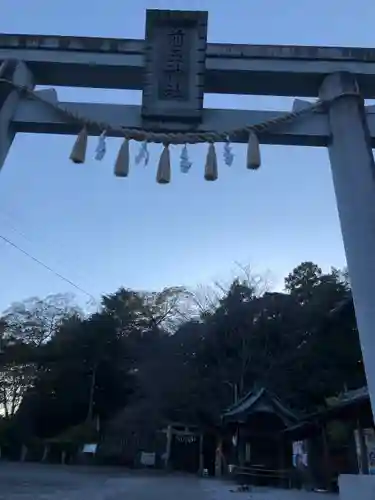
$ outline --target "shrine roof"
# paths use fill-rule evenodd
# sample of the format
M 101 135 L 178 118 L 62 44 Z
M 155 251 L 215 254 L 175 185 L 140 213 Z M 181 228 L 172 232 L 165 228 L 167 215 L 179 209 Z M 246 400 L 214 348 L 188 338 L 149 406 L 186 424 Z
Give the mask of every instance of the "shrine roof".
M 272 413 L 280 417 L 285 424 L 290 425 L 298 420 L 297 415 L 283 404 L 277 396 L 264 388 L 251 390 L 240 400 L 225 411 L 222 415 L 222 421 L 225 423 L 235 422 L 240 423 L 244 423 L 252 415 L 258 413 Z

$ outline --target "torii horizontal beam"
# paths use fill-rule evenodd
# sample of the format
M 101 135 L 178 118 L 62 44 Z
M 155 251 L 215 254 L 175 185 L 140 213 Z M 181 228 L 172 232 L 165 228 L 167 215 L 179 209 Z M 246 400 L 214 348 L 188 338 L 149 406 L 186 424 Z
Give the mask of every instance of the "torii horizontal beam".
M 356 78 L 364 98 L 375 98 L 375 49 L 301 46 L 277 46 L 218 44 L 207 44 L 204 92 L 210 93 L 268 95 L 315 97 L 323 80 L 328 74 L 345 71 L 353 74 Z M 145 44 L 143 40 L 33 35 L 1 34 L 0 39 L 0 60 L 15 59 L 24 61 L 30 69 L 38 85 L 70 86 L 100 88 L 135 89 L 142 90 L 144 81 L 144 50 Z
M 327 146 L 329 142 L 330 132 L 327 114 L 322 112 L 312 114 L 294 121 L 280 125 L 263 134 L 259 133 L 260 142 L 266 144 L 312 146 Z M 14 131 L 18 132 L 52 134 L 76 134 L 80 131 L 81 125 L 71 120 L 67 121 L 56 111 L 42 103 L 27 99 L 22 99 L 18 105 L 12 124 Z M 110 123 L 116 127 L 143 129 L 141 110 L 141 106 L 135 105 L 80 103 L 60 102 L 60 106 L 99 123 Z M 206 132 L 215 131 L 219 132 L 241 128 L 270 120 L 284 114 L 283 112 L 212 109 L 205 108 L 203 112 L 203 119 L 202 124 L 194 128 L 194 131 Z M 373 147 L 375 147 L 375 110 L 372 106 L 368 108 L 367 115 Z M 168 130 L 163 128 L 163 124 L 153 122 L 151 129 L 155 132 L 173 132 L 173 124 L 168 123 Z M 233 142 L 247 143 L 249 134 L 244 134 L 237 137 Z M 183 128 L 183 124 L 179 123 L 175 125 L 176 131 L 188 131 L 189 127 Z M 99 135 L 102 130 L 93 128 L 89 130 L 90 135 Z M 47 95 L 49 90 L 39 92 Z M 117 136 L 109 132 L 108 135 Z

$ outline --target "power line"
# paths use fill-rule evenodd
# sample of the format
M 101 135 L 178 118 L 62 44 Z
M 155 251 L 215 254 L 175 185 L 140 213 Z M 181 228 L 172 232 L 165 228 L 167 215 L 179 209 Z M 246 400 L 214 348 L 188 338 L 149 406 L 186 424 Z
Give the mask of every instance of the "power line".
M 21 231 L 13 224 L 12 217 L 10 217 L 2 208 L 3 212 L 4 213 L 0 212 L 0 217 L 1 217 L 7 221 L 7 223 L 13 231 L 19 235 L 23 238 L 31 243 L 33 243 L 33 242 L 26 234 Z
M 0 238 L 6 243 L 16 249 L 41 266 L 59 278 L 78 290 L 86 295 L 91 299 L 96 302 L 96 300 L 94 296 L 75 283 L 53 269 L 49 266 L 20 247 L 9 239 L 4 236 L 0 234 Z
M 0 210 L 0 217 L 1 217 L 6 221 L 10 228 L 14 232 L 33 245 L 35 245 L 36 241 L 35 239 L 32 239 L 28 236 L 22 231 L 17 228 L 14 224 L 12 220 L 14 216 L 12 216 L 3 209 L 0 208 L 1 212 Z M 59 259 L 54 259 L 54 262 L 61 265 L 61 260 Z

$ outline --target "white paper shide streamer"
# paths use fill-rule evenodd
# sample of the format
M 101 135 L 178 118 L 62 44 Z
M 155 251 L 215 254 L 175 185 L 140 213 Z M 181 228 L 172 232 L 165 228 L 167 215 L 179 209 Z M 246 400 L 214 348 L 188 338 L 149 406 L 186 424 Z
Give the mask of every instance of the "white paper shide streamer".
M 106 131 L 104 131 L 100 134 L 95 154 L 95 159 L 99 161 L 100 161 L 104 158 L 106 151 Z

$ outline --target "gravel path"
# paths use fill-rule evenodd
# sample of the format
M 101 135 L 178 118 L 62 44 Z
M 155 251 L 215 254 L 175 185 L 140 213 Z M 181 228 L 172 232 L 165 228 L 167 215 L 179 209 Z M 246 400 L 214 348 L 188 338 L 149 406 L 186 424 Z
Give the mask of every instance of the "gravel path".
M 230 492 L 236 488 L 224 482 L 220 482 L 215 480 L 207 479 L 201 483 L 205 493 L 208 497 L 208 500 L 339 500 L 339 496 L 334 494 L 323 494 L 312 492 L 293 490 L 250 487 L 250 492 Z
M 249 492 L 232 493 L 230 484 L 212 479 L 199 479 L 193 476 L 183 475 L 167 475 L 155 472 L 132 472 L 118 468 L 80 467 L 76 466 L 66 467 L 51 465 L 8 463 L 0 462 L 0 500 L 122 500 L 126 499 L 131 500 L 311 500 L 339 498 L 335 496 L 294 491 L 267 489 L 254 489 Z
M 131 472 L 119 468 L 93 467 L 81 467 L 75 466 L 67 467 L 51 465 L 8 463 L 0 462 L 0 500 L 117 500 L 206 500 L 206 496 L 197 478 L 193 476 L 182 476 L 168 475 L 152 472 Z

